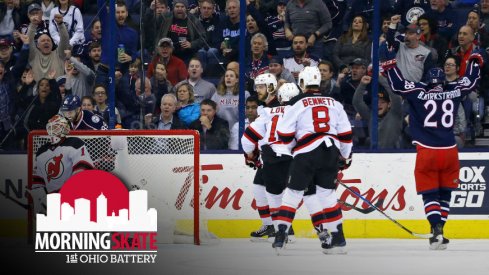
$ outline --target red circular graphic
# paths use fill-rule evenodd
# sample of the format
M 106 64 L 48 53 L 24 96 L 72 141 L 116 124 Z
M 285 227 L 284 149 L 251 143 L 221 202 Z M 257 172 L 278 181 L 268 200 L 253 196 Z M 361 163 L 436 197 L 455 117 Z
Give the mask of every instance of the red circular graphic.
M 61 198 L 61 203 L 67 202 L 74 208 L 74 202 L 76 199 L 83 198 L 90 201 L 90 220 L 96 223 L 97 199 L 102 193 L 107 199 L 107 215 L 111 216 L 113 211 L 117 217 L 120 209 L 129 209 L 129 192 L 123 183 L 115 176 L 107 172 L 99 170 L 85 170 L 69 178 L 60 190 Z

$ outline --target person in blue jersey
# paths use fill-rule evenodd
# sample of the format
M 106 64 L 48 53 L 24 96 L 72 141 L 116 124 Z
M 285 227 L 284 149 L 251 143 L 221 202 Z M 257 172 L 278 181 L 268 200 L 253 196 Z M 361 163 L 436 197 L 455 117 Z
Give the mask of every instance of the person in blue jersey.
M 441 250 L 446 249 L 449 242 L 443 235 L 443 228 L 448 218 L 451 193 L 459 186 L 459 173 L 460 167 L 457 148 L 453 130 L 455 119 L 459 105 L 463 98 L 479 85 L 480 69 L 483 64 L 482 56 L 474 52 L 468 59 L 467 69 L 464 76 L 454 81 L 446 82 L 444 71 L 440 68 L 431 68 L 427 75 L 428 83 L 408 81 L 404 79 L 401 72 L 395 64 L 395 60 L 386 61 L 383 65 L 384 71 L 387 75 L 390 86 L 393 92 L 404 97 L 409 105 L 409 125 L 413 141 L 416 146 L 417 154 L 414 174 L 415 178 L 417 193 L 421 195 L 423 200 L 426 216 L 431 226 L 432 236 L 429 240 L 431 250 Z
M 79 97 L 75 95 L 70 94 L 65 97 L 62 104 L 60 110 L 64 117 L 69 120 L 71 128 L 74 130 L 107 130 L 108 126 L 107 125 L 102 117 L 91 112 L 86 110 L 81 110 L 81 101 Z

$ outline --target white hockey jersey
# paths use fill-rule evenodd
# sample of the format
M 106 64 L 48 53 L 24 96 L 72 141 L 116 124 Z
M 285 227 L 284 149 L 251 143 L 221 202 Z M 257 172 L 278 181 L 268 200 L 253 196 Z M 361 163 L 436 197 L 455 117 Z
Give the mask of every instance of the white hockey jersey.
M 295 136 L 297 143 L 292 151 L 294 156 L 298 154 L 309 152 L 316 148 L 324 142 L 328 147 L 334 143 L 344 158 L 348 158 L 351 152 L 352 146 L 352 132 L 351 125 L 342 104 L 330 97 L 326 97 L 318 93 L 312 93 L 308 92 L 295 97 L 290 104 L 285 110 L 283 117 L 278 122 L 276 130 L 280 139 L 286 142 L 292 142 Z
M 260 149 L 264 145 L 269 145 L 277 155 L 292 155 L 291 150 L 295 146 L 295 142 L 291 142 L 286 144 L 279 140 L 276 130 L 277 123 L 283 116 L 286 106 L 268 107 L 264 107 L 260 106 L 257 111 L 258 113 L 258 118 L 249 125 L 242 137 L 241 141 L 244 152 L 249 153 L 253 151 L 257 145 Z
M 36 154 L 36 158 L 33 179 L 33 188 L 36 188 L 36 185 L 44 185 L 48 193 L 51 193 L 59 190 L 68 179 L 74 174 L 83 170 L 93 169 L 94 165 L 89 153 L 84 143 L 81 139 L 74 137 L 69 137 L 54 146 L 48 143 L 40 147 Z

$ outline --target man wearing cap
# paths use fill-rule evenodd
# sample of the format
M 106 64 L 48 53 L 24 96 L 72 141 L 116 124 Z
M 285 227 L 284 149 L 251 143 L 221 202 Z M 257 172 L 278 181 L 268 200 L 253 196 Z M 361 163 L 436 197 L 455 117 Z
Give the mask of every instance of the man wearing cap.
M 170 38 L 163 38 L 158 41 L 157 47 L 157 53 L 148 67 L 147 73 L 147 77 L 151 78 L 153 74 L 157 63 L 161 63 L 165 64 L 167 73 L 167 78 L 174 87 L 178 82 L 185 80 L 188 76 L 187 68 L 184 62 L 179 58 L 173 55 L 174 45 Z
M 428 70 L 434 67 L 435 65 L 430 49 L 420 43 L 421 31 L 419 27 L 415 24 L 411 24 L 406 27 L 404 42 L 401 42 L 395 39 L 395 34 L 397 26 L 401 19 L 401 15 L 395 15 L 391 17 L 391 21 L 386 39 L 388 47 L 393 49 L 396 54 L 397 65 L 403 74 L 405 79 L 416 82 L 422 81 Z
M 402 100 L 400 96 L 393 94 L 385 78 L 383 77 L 379 77 L 378 108 L 378 149 L 389 149 L 400 148 L 400 139 L 403 128 L 403 117 Z M 367 120 L 370 130 L 371 128 L 371 108 L 364 102 L 364 95 L 366 94 L 370 95 L 370 91 L 366 88 L 371 82 L 372 77 L 366 75 L 361 78 L 361 81 L 357 88 L 353 97 L 353 105 L 363 120 Z
M 157 42 L 162 38 L 167 37 L 172 40 L 174 47 L 174 54 L 181 59 L 187 64 L 192 56 L 205 45 L 206 33 L 199 19 L 192 14 L 187 13 L 188 4 L 187 0 L 173 0 L 173 12 L 169 14 L 165 14 L 157 18 L 157 28 L 159 30 Z
M 283 67 L 283 60 L 280 56 L 275 56 L 270 59 L 269 64 L 269 72 L 274 75 L 275 75 L 277 79 L 279 82 L 290 83 L 294 83 L 296 82 L 294 77 L 291 72 L 287 69 Z

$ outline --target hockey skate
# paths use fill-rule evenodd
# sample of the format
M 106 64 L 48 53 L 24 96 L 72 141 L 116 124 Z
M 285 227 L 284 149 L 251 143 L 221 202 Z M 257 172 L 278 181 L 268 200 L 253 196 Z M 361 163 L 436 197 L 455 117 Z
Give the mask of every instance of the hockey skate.
M 263 242 L 270 238 L 275 236 L 275 230 L 273 225 L 262 225 L 259 229 L 255 231 L 250 233 L 251 239 L 249 239 L 253 242 Z
M 339 224 L 337 227 L 338 231 L 336 232 L 329 232 L 329 234 L 326 230 L 326 235 L 330 235 L 330 238 L 328 238 L 324 235 L 323 231 L 319 234 L 323 234 L 323 238 L 322 240 L 320 236 L 320 239 L 322 243 L 321 245 L 323 249 L 323 253 L 326 254 L 345 254 L 347 253 L 345 249 L 346 243 L 343 232 L 342 225 L 343 224 Z M 324 243 L 323 241 L 324 238 Z
M 445 250 L 447 247 L 448 242 L 449 244 L 449 240 L 443 237 L 443 225 L 439 223 L 434 226 L 431 231 L 433 233 L 433 237 L 429 238 L 430 248 L 432 250 Z
M 287 233 L 287 227 L 285 224 L 281 224 L 277 226 L 279 230 L 276 232 L 274 242 L 273 241 L 272 247 L 275 248 L 277 255 L 280 255 L 281 250 L 285 248 L 287 241 L 288 238 Z
M 289 244 L 295 243 L 297 239 L 296 239 L 294 231 L 292 225 L 291 225 L 288 231 L 287 242 Z

